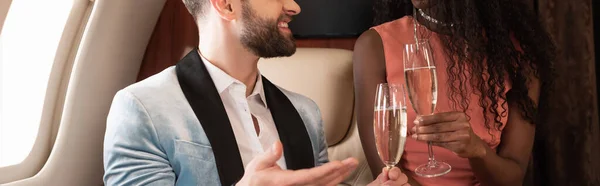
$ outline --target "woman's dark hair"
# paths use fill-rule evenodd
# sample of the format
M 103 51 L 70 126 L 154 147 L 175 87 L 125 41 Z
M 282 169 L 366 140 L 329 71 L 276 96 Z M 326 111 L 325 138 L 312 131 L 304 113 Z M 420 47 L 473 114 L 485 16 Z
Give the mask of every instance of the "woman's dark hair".
M 546 96 L 551 90 L 553 79 L 555 75 L 553 67 L 555 47 L 549 35 L 543 28 L 534 11 L 521 0 L 436 0 L 436 6 L 430 10 L 432 14 L 444 18 L 443 22 L 454 23 L 454 26 L 446 27 L 443 33 L 438 34 L 443 45 L 444 51 L 448 57 L 447 72 L 450 83 L 449 97 L 456 108 L 466 111 L 471 100 L 468 99 L 472 93 L 479 95 L 478 105 L 482 106 L 485 125 L 488 129 L 498 129 L 502 128 L 501 117 L 507 115 L 507 96 L 523 111 L 522 116 L 530 122 L 535 123 L 538 107 L 544 107 Z M 412 6 L 409 0 L 377 0 L 375 4 L 375 24 L 379 24 L 399 18 L 406 15 L 412 15 Z M 532 76 L 540 80 L 541 85 L 539 106 L 528 96 L 529 91 L 528 86 Z M 506 83 L 512 84 L 511 90 L 506 94 Z

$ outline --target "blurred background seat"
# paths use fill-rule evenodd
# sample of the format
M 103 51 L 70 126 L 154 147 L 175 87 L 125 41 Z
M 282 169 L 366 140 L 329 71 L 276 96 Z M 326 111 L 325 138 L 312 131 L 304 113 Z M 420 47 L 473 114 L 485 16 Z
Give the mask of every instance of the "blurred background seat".
M 259 63 L 260 72 L 271 81 L 277 85 L 294 92 L 307 96 L 317 103 L 322 114 L 323 122 L 328 145 L 329 160 L 342 160 L 349 157 L 357 158 L 360 162 L 358 167 L 343 183 L 349 185 L 368 185 L 373 179 L 362 148 L 354 118 L 354 95 L 352 61 L 352 51 L 341 49 L 315 48 L 298 48 L 296 53 L 290 57 L 281 58 L 261 59 Z

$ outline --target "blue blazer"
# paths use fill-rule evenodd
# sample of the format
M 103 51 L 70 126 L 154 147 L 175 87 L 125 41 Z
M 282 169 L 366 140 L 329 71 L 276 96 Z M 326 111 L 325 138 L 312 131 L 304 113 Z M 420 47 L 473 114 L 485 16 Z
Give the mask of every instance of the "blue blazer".
M 175 65 L 151 77 L 122 89 L 115 96 L 107 120 L 107 125 L 104 142 L 104 183 L 108 185 L 233 185 L 243 176 L 244 168 L 233 131 L 222 102 L 213 82 L 196 50 L 195 49 Z M 293 170 L 314 167 L 328 162 L 327 150 L 320 112 L 317 106 L 311 99 L 276 86 L 262 76 L 267 104 L 273 117 L 283 148 L 287 168 Z

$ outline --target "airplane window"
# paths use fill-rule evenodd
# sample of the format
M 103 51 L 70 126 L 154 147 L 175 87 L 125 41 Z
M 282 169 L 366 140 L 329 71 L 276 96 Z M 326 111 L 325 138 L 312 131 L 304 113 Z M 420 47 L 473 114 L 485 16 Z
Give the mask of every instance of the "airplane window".
M 0 167 L 17 164 L 24 160 L 30 152 L 37 137 L 49 77 L 59 42 L 69 14 L 73 4 L 73 0 L 50 1 L 46 0 L 27 0 L 25 1 L 12 1 L 10 8 L 0 35 L 0 159 Z

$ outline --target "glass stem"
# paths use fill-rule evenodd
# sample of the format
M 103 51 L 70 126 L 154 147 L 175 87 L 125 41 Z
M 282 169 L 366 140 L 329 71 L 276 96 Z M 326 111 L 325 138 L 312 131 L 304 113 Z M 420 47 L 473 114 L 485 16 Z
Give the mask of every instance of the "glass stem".
M 391 165 L 386 165 L 386 169 L 389 171 L 390 170 L 395 166 Z
M 430 140 L 428 143 L 428 149 L 429 159 L 429 163 L 428 161 L 429 166 L 435 166 L 435 162 L 436 164 L 435 160 L 432 146 L 432 142 Z

